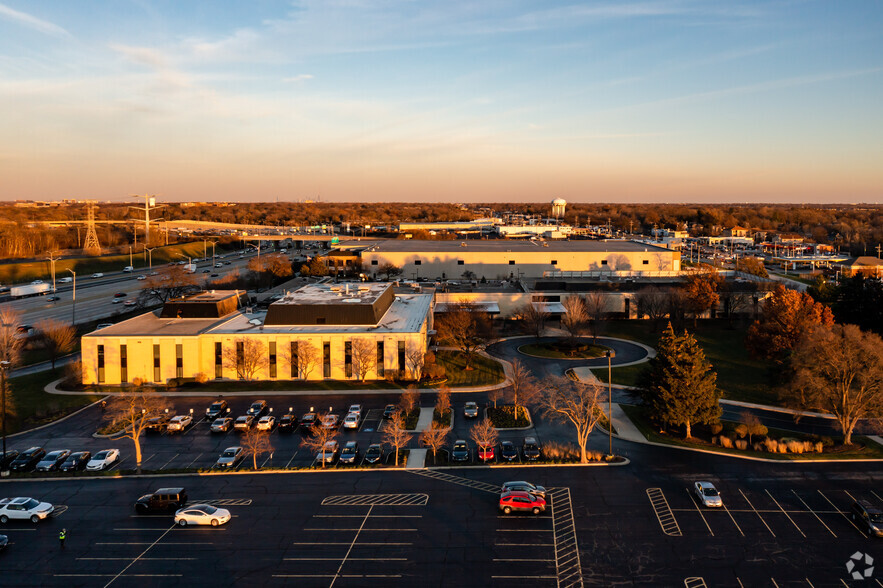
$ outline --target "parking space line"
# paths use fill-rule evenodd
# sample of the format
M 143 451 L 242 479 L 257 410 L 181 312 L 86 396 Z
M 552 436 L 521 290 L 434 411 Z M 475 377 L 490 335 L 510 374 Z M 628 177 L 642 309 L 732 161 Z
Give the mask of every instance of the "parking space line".
M 583 587 L 583 581 L 571 497 L 569 488 L 551 490 L 549 495 L 552 500 L 551 505 L 553 519 L 552 523 L 555 557 L 556 573 L 559 587 Z
M 805 501 L 792 489 L 792 492 L 816 518 L 832 535 L 835 539 L 837 536 L 822 520 L 815 511 L 813 511 Z
M 363 518 L 364 515 L 331 515 L 315 514 L 311 516 L 314 518 Z M 422 518 L 422 515 L 397 515 L 371 515 L 371 518 L 377 519 L 378 518 L 393 518 L 397 519 L 402 518 Z
M 511 559 L 509 558 L 494 558 L 493 561 L 498 562 L 545 562 L 549 563 L 554 562 L 554 559 L 530 558 Z
M 358 546 L 380 546 L 384 545 L 391 546 L 409 546 L 414 544 L 411 542 L 361 542 Z M 350 545 L 350 542 L 295 542 L 291 545 L 337 545 L 335 546 L 344 545 Z
M 273 455 L 273 453 L 271 453 L 267 458 L 261 465 L 260 467 L 261 469 L 272 459 Z
M 202 545 L 213 545 L 216 543 L 210 542 L 164 542 L 163 546 L 179 546 Z M 97 542 L 93 545 L 150 545 L 150 542 Z
M 741 489 L 739 489 L 739 492 L 743 497 L 748 504 L 771 534 L 774 537 L 776 537 L 775 533 L 772 530 L 758 511 L 754 507 L 753 505 Z
M 662 488 L 647 488 L 646 493 L 662 530 L 664 534 L 671 536 L 683 536 L 675 517 L 661 489 Z
M 500 491 L 500 486 L 456 476 L 449 474 L 433 470 L 406 470 L 407 472 L 418 475 L 452 483 L 499 495 Z
M 691 503 L 695 507 L 696 513 L 697 511 L 708 529 L 711 536 L 715 536 L 709 524 L 702 511 L 699 507 L 692 495 L 689 488 L 685 488 Z
M 805 579 L 807 583 L 810 587 L 810 588 L 814 588 L 814 586 L 811 581 L 807 578 L 805 578 Z
M 730 511 L 726 505 L 727 504 L 722 504 L 722 506 L 724 510 L 729 516 L 739 532 L 741 536 L 745 536 L 744 532 L 741 529 L 741 528 L 735 520 Z
M 107 471 L 111 471 L 120 466 L 127 458 L 122 458 L 116 462 L 107 469 Z
M 770 498 L 787 518 L 789 519 L 801 535 L 805 538 L 807 537 L 796 523 L 790 516 L 781 506 L 778 502 L 766 488 L 765 491 Z
M 425 506 L 428 502 L 429 494 L 421 493 L 415 493 L 413 494 L 381 494 L 359 495 L 339 495 L 329 496 L 323 499 L 321 503 L 322 506 L 365 506 L 384 505 L 407 506 Z
M 374 574 L 342 574 L 338 575 L 326 574 L 273 574 L 272 578 L 339 578 L 364 578 L 373 579 L 396 578 L 401 578 L 401 575 L 393 574 L 388 575 Z
M 779 586 L 776 582 L 774 578 L 770 577 L 772 583 L 775 588 L 779 588 Z
M 528 532 L 532 533 L 549 532 L 554 532 L 554 529 L 497 529 L 497 532 Z
M 328 588 L 332 588 L 335 582 L 352 551 L 353 547 L 356 543 L 369 518 L 374 506 L 371 505 L 353 539 L 346 554 L 341 562 L 339 567 Z
M 495 575 L 490 577 L 493 579 L 519 579 L 542 580 L 558 580 L 557 576 L 531 576 L 523 575 L 525 576 L 513 575 Z
M 850 517 L 847 517 L 845 513 L 837 508 L 830 499 L 821 492 L 821 490 L 817 490 L 820 495 L 845 519 L 857 530 L 865 537 L 869 537 L 852 521 Z
M 528 544 L 518 543 L 506 543 L 496 542 L 495 545 L 498 546 L 523 547 L 521 546 L 542 547 L 555 547 L 555 544 L 548 544 L 532 543 Z
M 297 455 L 299 450 L 296 450 L 286 465 L 286 469 L 290 467 L 290 465 L 294 459 Z
M 172 461 L 180 455 L 181 454 L 176 453 L 165 465 L 160 468 L 160 470 L 162 470 L 166 468 Z
M 367 529 L 359 528 L 358 529 L 354 528 L 339 529 L 335 528 L 304 528 L 305 531 L 339 532 L 355 532 L 361 531 L 368 532 L 388 532 L 392 531 L 409 532 L 417 532 L 419 529 L 399 528 L 371 528 Z M 372 506 L 369 508 L 373 508 L 373 504 Z
M 143 460 L 142 460 L 141 464 L 142 466 L 152 459 L 157 454 L 153 453 L 155 454 L 152 454 L 147 458 Z
M 204 454 L 202 453 L 200 453 L 188 464 L 187 469 L 191 468 L 196 461 Z
M 113 577 L 114 581 L 119 575 L 115 576 L 112 574 L 53 574 L 53 577 L 82 577 L 84 578 L 89 577 L 93 578 L 106 577 Z M 125 577 L 173 577 L 182 577 L 184 574 L 126 574 Z
M 882 583 L 879 579 L 875 579 L 875 580 L 879 586 L 883 587 L 883 581 Z
M 190 557 L 145 557 L 140 559 L 140 561 L 176 561 L 183 560 L 190 561 L 195 560 L 198 558 Z M 78 557 L 77 560 L 86 561 L 127 561 L 131 559 L 130 557 Z
M 160 537 L 159 537 L 134 559 L 121 571 L 106 584 L 104 588 L 109 586 L 117 579 L 121 576 L 149 551 L 154 546 L 158 543 L 173 529 L 178 525 L 174 524 L 164 531 Z
M 870 493 L 874 495 L 878 500 L 883 501 L 883 498 L 874 491 L 870 489 Z M 879 579 L 878 582 L 879 584 Z
M 703 577 L 689 577 L 684 579 L 684 584 L 686 588 L 706 588 L 707 586 Z
M 342 558 L 338 557 L 291 557 L 287 558 L 283 558 L 283 561 L 336 561 L 334 562 L 342 561 Z M 408 561 L 408 558 L 389 557 L 385 558 L 357 557 L 351 557 L 346 561 L 374 561 L 378 562 L 391 561 Z

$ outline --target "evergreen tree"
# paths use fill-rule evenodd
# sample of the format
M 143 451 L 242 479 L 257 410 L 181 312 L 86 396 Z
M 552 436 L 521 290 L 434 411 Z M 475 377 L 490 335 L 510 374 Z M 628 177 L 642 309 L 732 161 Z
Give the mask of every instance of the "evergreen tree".
M 648 369 L 644 372 L 641 395 L 651 417 L 660 424 L 685 427 L 686 438 L 690 438 L 692 425 L 699 423 L 712 424 L 718 422 L 722 411 L 718 402 L 721 395 L 716 386 L 716 373 L 695 338 L 685 330 L 683 335 L 677 335 L 669 322 L 657 346 L 657 356 L 650 361 Z

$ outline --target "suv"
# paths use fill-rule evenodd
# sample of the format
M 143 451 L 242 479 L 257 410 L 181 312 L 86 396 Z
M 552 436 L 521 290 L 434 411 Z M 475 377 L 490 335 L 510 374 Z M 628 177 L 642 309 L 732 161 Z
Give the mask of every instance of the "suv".
M 340 464 L 354 464 L 358 455 L 358 441 L 348 441 L 341 452 L 339 460 Z
M 477 418 L 479 415 L 479 411 L 478 406 L 476 402 L 470 402 L 465 402 L 464 411 L 464 416 L 467 418 Z
M 528 461 L 537 461 L 540 456 L 540 451 L 538 443 L 534 437 L 526 437 L 523 444 L 522 451 L 524 459 Z
M 225 415 L 227 411 L 228 406 L 226 400 L 219 400 L 210 405 L 206 410 L 206 420 L 210 423 L 219 417 Z
M 246 414 L 252 416 L 257 419 L 264 415 L 268 411 L 267 402 L 264 400 L 260 400 L 252 403 L 248 410 Z
M 864 526 L 868 535 L 872 536 L 883 537 L 883 511 L 876 507 L 866 500 L 857 500 L 850 508 L 852 520 L 857 523 L 859 527 Z
M 459 461 L 461 462 L 470 460 L 470 451 L 467 442 L 464 440 L 455 440 L 451 454 L 452 461 Z
M 134 505 L 136 513 L 145 514 L 152 512 L 174 512 L 179 509 L 184 507 L 187 501 L 187 496 L 186 491 L 182 488 L 161 488 L 151 494 L 140 497 Z
M 174 415 L 168 413 L 164 413 L 155 417 L 149 418 L 145 427 L 145 431 L 158 432 L 163 432 Z
M 31 447 L 18 455 L 11 463 L 9 467 L 12 471 L 16 471 L 23 472 L 32 470 L 42 459 L 46 454 L 45 450 L 39 447 Z

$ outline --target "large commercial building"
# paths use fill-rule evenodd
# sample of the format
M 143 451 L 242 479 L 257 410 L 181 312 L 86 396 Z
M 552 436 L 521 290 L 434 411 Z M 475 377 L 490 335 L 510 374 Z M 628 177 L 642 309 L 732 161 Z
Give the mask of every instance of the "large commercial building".
M 370 278 L 377 278 L 379 268 L 388 263 L 403 269 L 403 278 L 458 279 L 468 272 L 480 279 L 539 278 L 556 273 L 585 272 L 650 274 L 664 272 L 676 273 L 680 271 L 680 252 L 648 244 L 622 240 L 596 241 L 587 240 L 557 241 L 474 240 L 454 241 L 385 240 L 367 246 L 361 251 L 362 271 Z
M 267 311 L 253 311 L 243 305 L 240 292 L 230 291 L 203 292 L 167 302 L 161 310 L 147 313 L 85 335 L 82 339 L 83 384 L 118 385 L 137 381 L 159 384 L 190 379 L 254 379 L 265 380 L 380 379 L 390 373 L 411 372 L 413 359 L 424 354 L 432 324 L 433 294 L 395 294 L 390 284 L 363 283 L 359 284 L 316 284 L 305 286 L 270 305 Z

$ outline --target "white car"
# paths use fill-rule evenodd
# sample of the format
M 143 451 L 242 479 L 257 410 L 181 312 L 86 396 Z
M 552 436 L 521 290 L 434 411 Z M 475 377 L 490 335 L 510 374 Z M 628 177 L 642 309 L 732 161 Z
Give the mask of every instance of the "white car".
M 358 429 L 360 420 L 358 414 L 352 412 L 347 414 L 343 422 L 343 427 L 349 429 Z
M 333 463 L 339 448 L 339 443 L 335 440 L 331 440 L 326 443 L 323 449 L 318 452 L 317 459 L 319 461 L 323 461 L 326 463 Z
M 694 484 L 694 490 L 701 504 L 707 507 L 722 507 L 723 505 L 720 494 L 712 483 L 703 481 L 699 481 Z
M 192 424 L 192 417 L 189 415 L 175 415 L 170 421 L 167 426 L 167 432 L 182 432 L 186 430 L 186 428 Z
M 5 524 L 10 520 L 29 520 L 34 524 L 46 518 L 53 512 L 54 508 L 50 503 L 41 502 L 33 498 L 25 497 L 17 497 L 0 499 L 0 523 Z
M 229 522 L 231 518 L 231 514 L 228 510 L 205 504 L 197 504 L 177 510 L 174 519 L 175 523 L 181 526 L 194 525 L 206 525 L 217 526 Z
M 61 283 L 70 283 L 74 280 L 73 279 L 72 277 L 69 277 L 65 276 L 67 277 L 62 277 L 58 279 L 58 282 Z
M 86 467 L 87 471 L 98 471 L 106 469 L 118 461 L 120 457 L 120 451 L 117 449 L 108 449 L 97 452 L 88 463 Z
M 335 429 L 339 426 L 339 416 L 336 414 L 327 414 L 322 418 L 321 424 L 322 428 Z
M 362 412 L 362 405 L 360 404 L 354 404 L 349 407 L 348 413 L 351 414 L 355 414 L 360 418 L 361 418 Z
M 138 275 L 136 279 L 140 281 L 146 280 L 147 278 L 147 276 L 142 274 L 143 275 Z
M 257 430 L 262 431 L 272 431 L 275 425 L 275 417 L 268 415 L 260 418 L 256 426 Z
M 99 272 L 91 274 L 93 275 L 90 277 L 94 279 L 104 277 L 104 274 L 100 272 Z

